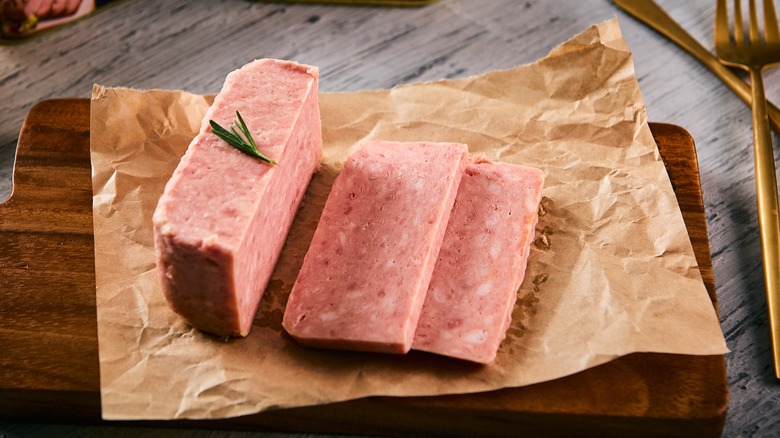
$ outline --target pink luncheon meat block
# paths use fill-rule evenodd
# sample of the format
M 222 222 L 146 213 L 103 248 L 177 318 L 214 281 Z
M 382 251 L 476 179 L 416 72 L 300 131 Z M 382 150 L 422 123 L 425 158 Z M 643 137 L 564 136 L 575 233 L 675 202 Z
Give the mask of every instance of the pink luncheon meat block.
M 523 280 L 537 219 L 543 184 L 543 172 L 534 168 L 503 163 L 473 162 L 466 167 L 457 195 L 414 338 L 413 348 L 481 363 L 492 363 L 509 326 L 518 288 Z
M 466 160 L 466 145 L 447 143 L 416 143 L 375 142 L 364 145 L 350 156 L 334 184 L 286 307 L 282 325 L 300 344 L 317 347 L 396 353 L 406 353 L 410 349 L 415 329 Z
M 170 306 L 194 327 L 219 335 L 246 336 L 250 330 L 254 316 L 289 230 L 295 213 L 313 174 L 318 168 L 322 152 L 322 145 L 318 99 L 318 69 L 288 61 L 265 59 L 255 61 L 228 75 L 222 89 L 207 112 L 199 133 L 192 142 L 169 181 L 154 213 L 154 238 L 160 284 Z M 236 111 L 240 112 L 261 152 L 279 163 L 272 166 L 236 149 L 212 133 L 209 119 L 228 129 L 234 126 Z

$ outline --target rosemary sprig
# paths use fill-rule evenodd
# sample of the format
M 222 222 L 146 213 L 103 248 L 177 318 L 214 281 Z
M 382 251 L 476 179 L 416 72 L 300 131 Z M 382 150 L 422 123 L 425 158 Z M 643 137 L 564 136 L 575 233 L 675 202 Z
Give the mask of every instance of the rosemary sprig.
M 239 112 L 240 111 L 236 111 L 237 120 L 234 122 L 234 126 L 229 131 L 221 126 L 213 120 L 209 120 L 212 128 L 212 132 L 217 136 L 232 146 L 249 155 L 257 158 L 272 165 L 277 165 L 276 161 L 263 155 L 258 149 L 256 144 L 247 126 Z M 235 130 L 237 125 L 244 138 Z

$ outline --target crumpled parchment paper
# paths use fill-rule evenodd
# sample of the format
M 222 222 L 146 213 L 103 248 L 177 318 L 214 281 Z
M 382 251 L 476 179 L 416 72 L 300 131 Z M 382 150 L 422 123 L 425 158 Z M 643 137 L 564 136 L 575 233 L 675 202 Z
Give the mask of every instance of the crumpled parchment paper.
M 248 338 L 224 340 L 193 330 L 168 308 L 157 284 L 150 219 L 163 187 L 198 128 L 211 99 L 178 91 L 144 91 L 94 86 L 91 110 L 91 152 L 93 177 L 98 326 L 103 418 L 108 419 L 220 418 L 249 414 L 272 408 L 311 405 L 375 395 L 428 395 L 475 392 L 530 384 L 566 376 L 633 352 L 717 355 L 727 351 L 719 323 L 701 279 L 676 199 L 650 131 L 630 55 L 615 19 L 594 26 L 552 50 L 549 55 L 532 64 L 474 77 L 401 86 L 388 90 L 348 93 L 321 93 L 320 100 L 325 150 L 323 162 L 305 197 Z M 297 346 L 281 327 L 282 312 L 332 183 L 353 145 L 369 139 L 461 142 L 490 159 L 540 167 L 546 174 L 542 216 L 511 326 L 494 364 L 481 366 L 418 352 L 402 356 L 308 349 Z

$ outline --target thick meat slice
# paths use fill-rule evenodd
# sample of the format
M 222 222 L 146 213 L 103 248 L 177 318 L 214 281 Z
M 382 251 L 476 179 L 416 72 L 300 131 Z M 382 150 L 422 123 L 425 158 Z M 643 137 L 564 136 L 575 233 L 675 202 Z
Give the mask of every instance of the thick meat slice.
M 296 211 L 313 173 L 318 169 L 322 151 L 322 143 L 317 92 L 318 72 L 316 68 L 291 62 L 267 59 L 255 61 L 228 75 L 224 85 L 205 117 L 200 132 L 192 142 L 167 185 L 154 214 L 155 245 L 160 283 L 169 304 L 193 326 L 215 334 L 244 336 L 248 334 L 259 303 L 285 240 Z M 234 148 L 211 132 L 210 118 L 229 130 L 236 117 L 236 110 L 240 112 L 262 153 L 279 162 L 273 167 Z
M 364 145 L 350 156 L 334 184 L 286 307 L 283 323 L 286 330 L 301 344 L 316 347 L 397 353 L 405 353 L 410 349 L 414 332 L 466 160 L 466 145 L 447 143 L 410 143 L 376 142 Z
M 415 334 L 413 348 L 481 363 L 492 363 L 509 326 L 518 288 L 523 280 L 537 219 L 543 184 L 543 174 L 539 169 L 503 163 L 480 162 L 469 164 L 464 173 Z

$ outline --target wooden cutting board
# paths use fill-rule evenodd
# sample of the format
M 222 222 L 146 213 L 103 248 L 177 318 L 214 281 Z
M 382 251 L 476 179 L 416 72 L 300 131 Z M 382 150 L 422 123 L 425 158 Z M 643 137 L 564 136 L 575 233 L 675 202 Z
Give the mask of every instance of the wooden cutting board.
M 101 422 L 91 201 L 91 177 L 89 151 L 89 101 L 85 99 L 59 99 L 41 102 L 30 110 L 19 137 L 13 195 L 0 209 L 0 418 L 22 421 Z M 610 436 L 720 436 L 725 420 L 728 396 L 724 357 L 657 354 L 633 354 L 569 377 L 530 386 L 469 395 L 403 398 L 377 397 L 314 407 L 279 410 L 229 420 L 156 422 L 147 424 L 212 428 L 248 428 L 264 430 L 422 436 L 587 435 Z M 711 265 L 694 142 L 685 129 L 669 124 L 650 124 L 676 192 L 708 292 L 716 305 Z

